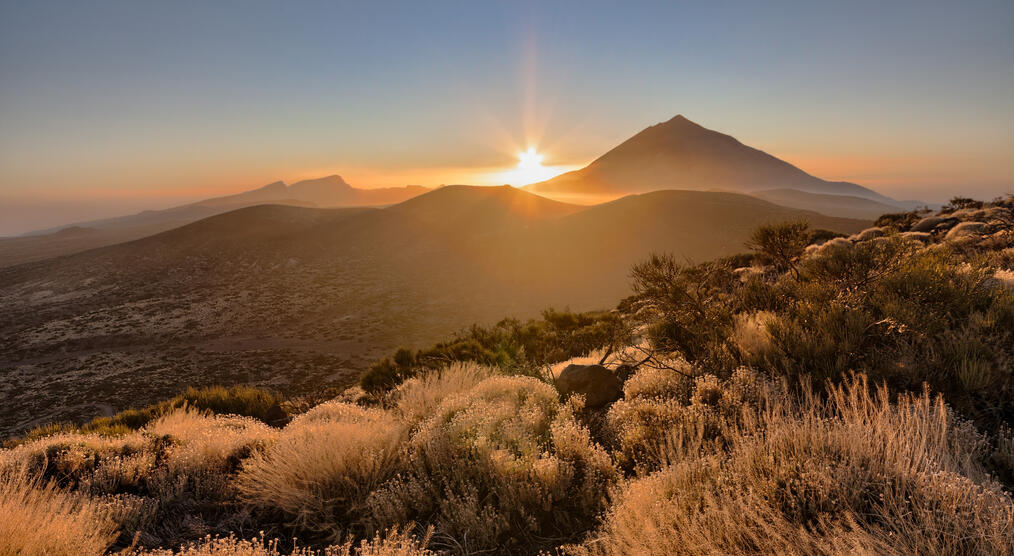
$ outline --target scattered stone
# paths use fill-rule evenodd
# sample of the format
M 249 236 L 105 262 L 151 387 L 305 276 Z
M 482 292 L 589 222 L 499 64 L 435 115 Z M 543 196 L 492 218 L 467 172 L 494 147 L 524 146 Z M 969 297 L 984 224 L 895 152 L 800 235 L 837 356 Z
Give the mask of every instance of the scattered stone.
M 588 365 L 572 364 L 565 367 L 556 380 L 557 389 L 564 397 L 575 394 L 581 394 L 585 396 L 585 406 L 589 408 L 599 408 L 615 401 L 623 396 L 623 382 L 617 374 L 601 365 Z
M 884 236 L 886 232 L 883 228 L 877 227 L 869 228 L 851 237 L 851 239 L 856 242 L 867 241 Z
M 900 237 L 910 240 L 918 241 L 922 243 L 927 243 L 931 241 L 932 235 L 928 232 L 917 232 L 914 231 L 910 232 L 904 232 L 900 234 Z

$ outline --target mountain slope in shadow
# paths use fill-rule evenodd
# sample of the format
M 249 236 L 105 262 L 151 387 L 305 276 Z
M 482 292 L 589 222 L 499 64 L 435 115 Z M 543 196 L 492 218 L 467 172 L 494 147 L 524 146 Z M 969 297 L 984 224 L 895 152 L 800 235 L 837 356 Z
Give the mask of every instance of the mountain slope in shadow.
M 813 193 L 792 189 L 773 189 L 764 191 L 752 192 L 751 195 L 783 206 L 818 212 L 824 214 L 851 218 L 868 219 L 873 220 L 882 215 L 902 210 L 896 205 L 889 204 L 862 197 L 847 195 L 832 195 Z
M 748 234 L 757 224 L 792 219 L 808 219 L 814 226 L 854 233 L 867 223 L 783 207 L 741 194 L 669 190 L 632 196 L 590 209 L 556 202 L 514 188 L 458 187 L 443 188 L 389 208 L 322 209 L 275 205 L 246 207 L 146 238 L 58 258 L 0 269 L 0 375 L 0 393 L 8 402 L 0 411 L 0 431 L 10 433 L 42 422 L 93 417 L 101 407 L 121 408 L 164 398 L 189 385 L 253 383 L 293 394 L 351 382 L 373 360 L 400 345 L 424 346 L 472 323 L 492 322 L 505 316 L 530 317 L 548 306 L 578 310 L 611 307 L 628 292 L 629 264 L 663 250 L 697 262 L 740 251 Z

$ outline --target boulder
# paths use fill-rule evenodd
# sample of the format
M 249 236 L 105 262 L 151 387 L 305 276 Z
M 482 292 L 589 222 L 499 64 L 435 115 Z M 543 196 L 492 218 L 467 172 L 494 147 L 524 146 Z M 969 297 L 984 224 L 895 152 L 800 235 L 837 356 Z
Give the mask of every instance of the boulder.
M 960 222 L 960 219 L 954 217 L 932 216 L 924 218 L 911 227 L 911 231 L 916 232 L 931 232 L 938 229 L 948 229 L 956 225 Z
M 621 398 L 623 394 L 623 382 L 617 374 L 601 365 L 589 365 L 571 364 L 564 368 L 556 380 L 557 389 L 565 397 L 574 394 L 582 394 L 585 398 L 585 406 L 589 408 L 600 408 Z
M 963 222 L 951 228 L 945 237 L 946 240 L 952 240 L 970 237 L 976 237 L 984 234 L 987 230 L 987 225 L 982 222 Z
M 279 428 L 283 427 L 288 423 L 290 419 L 287 413 L 277 404 L 275 404 L 268 409 L 264 417 L 264 421 L 271 426 Z

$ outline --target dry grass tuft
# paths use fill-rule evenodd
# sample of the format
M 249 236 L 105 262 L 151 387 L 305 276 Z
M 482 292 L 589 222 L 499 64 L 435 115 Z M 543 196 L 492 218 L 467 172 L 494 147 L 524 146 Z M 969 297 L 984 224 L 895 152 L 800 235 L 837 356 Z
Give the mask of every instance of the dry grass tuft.
M 407 423 L 417 424 L 433 414 L 441 402 L 449 396 L 468 391 L 484 380 L 491 377 L 494 373 L 491 369 L 471 363 L 458 363 L 447 368 L 423 376 L 410 379 L 406 381 L 393 391 L 388 396 L 397 411 Z
M 136 556 L 281 556 L 285 554 L 292 556 L 435 556 L 435 553 L 425 548 L 430 539 L 430 532 L 419 539 L 395 527 L 383 535 L 379 534 L 369 540 L 363 540 L 358 543 L 348 542 L 319 549 L 296 547 L 291 551 L 279 551 L 279 539 L 267 540 L 262 536 L 249 540 L 238 539 L 234 536 L 219 538 L 206 537 L 203 541 L 189 544 L 177 551 L 169 550 L 161 550 L 138 552 Z
M 297 418 L 282 431 L 275 442 L 261 453 L 256 453 L 245 461 L 236 481 L 241 499 L 257 507 L 282 513 L 291 524 L 303 529 L 339 538 L 357 525 L 366 497 L 381 484 L 401 470 L 404 464 L 404 452 L 401 446 L 407 435 L 407 426 L 395 416 L 382 410 L 361 408 L 340 402 L 328 402 Z
M 447 547 L 466 552 L 492 549 L 522 551 L 563 538 L 574 538 L 587 528 L 603 506 L 603 494 L 617 477 L 607 452 L 592 443 L 588 433 L 562 405 L 553 386 L 529 377 L 495 377 L 486 379 L 467 392 L 448 396 L 415 434 L 410 444 L 411 472 L 390 483 L 372 495 L 369 503 L 379 524 L 395 524 L 418 520 L 434 525 L 439 539 L 456 539 Z
M 41 484 L 38 479 L 34 479 L 24 470 L 0 473 L 0 555 L 64 554 L 69 555 L 102 555 L 116 538 L 116 524 L 110 516 L 111 510 L 101 503 L 79 494 L 70 493 L 60 490 L 52 483 Z
M 822 554 L 1014 554 L 1014 502 L 986 475 L 980 463 L 988 451 L 987 443 L 968 424 L 956 418 L 940 399 L 932 400 L 928 394 L 902 396 L 892 405 L 885 387 L 872 392 L 862 377 L 831 387 L 827 402 L 811 396 L 798 403 L 783 402 L 774 410 L 763 413 L 761 425 L 729 438 L 728 450 L 685 455 L 657 473 L 631 481 L 620 488 L 599 532 L 583 546 L 571 549 L 576 553 L 594 554 L 737 553 Z

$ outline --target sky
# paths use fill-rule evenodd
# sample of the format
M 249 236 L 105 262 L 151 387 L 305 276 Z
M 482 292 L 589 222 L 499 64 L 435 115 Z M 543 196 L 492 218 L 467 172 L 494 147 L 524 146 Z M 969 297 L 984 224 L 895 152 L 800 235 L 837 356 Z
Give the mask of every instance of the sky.
M 557 171 L 580 167 L 647 126 L 679 114 L 788 161 L 821 178 L 856 182 L 896 198 L 940 202 L 958 194 L 988 198 L 1014 189 L 1014 1 L 933 2 L 427 2 L 94 1 L 0 0 L 0 235 L 184 202 L 253 188 L 280 179 L 289 182 L 336 173 L 358 187 L 505 183 L 521 152 L 533 147 Z

